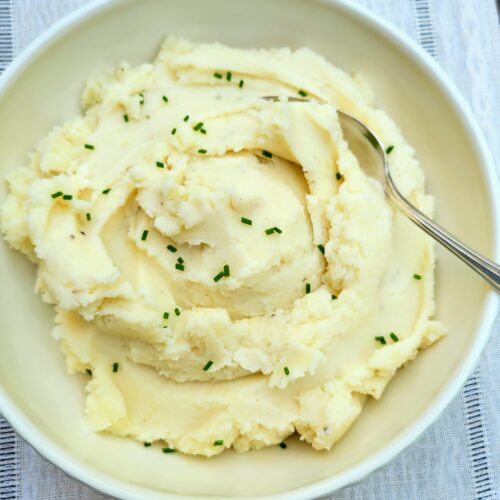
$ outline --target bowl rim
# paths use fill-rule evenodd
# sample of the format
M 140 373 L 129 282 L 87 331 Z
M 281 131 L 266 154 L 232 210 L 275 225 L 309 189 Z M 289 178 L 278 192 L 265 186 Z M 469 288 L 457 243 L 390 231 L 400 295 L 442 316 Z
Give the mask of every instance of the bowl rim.
M 286 500 L 298 500 L 323 496 L 360 481 L 392 460 L 419 437 L 443 412 L 450 402 L 455 398 L 478 363 L 482 352 L 491 337 L 494 321 L 500 305 L 500 297 L 491 290 L 485 298 L 472 347 L 448 383 L 427 409 L 406 429 L 394 438 L 392 442 L 362 461 L 340 473 L 282 493 L 255 497 L 259 499 Z M 460 122 L 472 142 L 487 184 L 486 189 L 492 209 L 492 219 L 493 259 L 500 260 L 500 188 L 497 183 L 495 163 L 484 136 L 472 113 L 470 107 L 453 82 L 435 60 L 407 34 L 367 8 L 346 0 L 313 0 L 316 2 L 331 6 L 345 12 L 364 23 L 380 35 L 399 45 L 407 56 L 444 92 L 457 114 Z M 116 479 L 87 465 L 50 440 L 25 416 L 2 386 L 0 380 L 0 411 L 17 433 L 41 455 L 70 476 L 100 492 L 126 500 L 140 498 L 176 499 L 201 498 L 197 496 L 187 496 L 164 492 L 154 492 L 144 487 Z M 28 45 L 10 64 L 0 77 L 0 100 L 20 73 L 38 56 L 71 30 L 89 19 L 130 0 L 93 0 L 60 19 Z M 234 497 L 240 499 L 250 497 Z

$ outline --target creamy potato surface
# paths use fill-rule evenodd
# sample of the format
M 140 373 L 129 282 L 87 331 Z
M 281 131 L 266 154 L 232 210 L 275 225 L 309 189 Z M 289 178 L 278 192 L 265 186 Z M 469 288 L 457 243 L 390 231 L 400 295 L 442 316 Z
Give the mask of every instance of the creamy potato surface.
M 38 266 L 36 291 L 57 310 L 54 337 L 59 340 L 70 372 L 87 373 L 86 415 L 92 428 L 190 453 L 211 456 L 233 446 L 238 452 L 278 444 L 295 432 L 317 449 L 329 449 L 358 417 L 367 396 L 378 398 L 398 368 L 443 334 L 440 325 L 432 320 L 434 255 L 432 241 L 389 205 L 379 184 L 367 176 L 342 135 L 336 109 L 356 116 L 392 148 L 388 157 L 395 180 L 404 195 L 425 212 L 432 213 L 432 200 L 424 192 L 424 178 L 413 151 L 391 119 L 377 107 L 365 83 L 339 70 L 309 49 L 244 50 L 168 37 L 154 63 L 134 66 L 125 63 L 88 83 L 83 95 L 84 115 L 51 131 L 37 146 L 28 166 L 16 169 L 8 176 L 9 194 L 2 208 L 2 231 L 11 246 L 27 254 Z M 268 102 L 262 96 L 306 96 L 308 103 Z

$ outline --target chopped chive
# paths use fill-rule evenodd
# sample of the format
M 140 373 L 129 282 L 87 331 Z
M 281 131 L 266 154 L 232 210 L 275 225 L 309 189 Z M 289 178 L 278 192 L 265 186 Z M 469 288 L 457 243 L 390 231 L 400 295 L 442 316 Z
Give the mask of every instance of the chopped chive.
M 213 442 L 214 446 L 222 446 L 224 444 L 224 440 L 217 440 Z
M 205 135 L 207 134 L 207 133 L 206 129 L 202 128 L 201 127 L 200 132 Z
M 243 88 L 244 84 L 244 80 L 240 80 L 239 84 L 239 88 Z
M 387 344 L 386 343 L 385 337 L 383 336 L 377 336 L 376 335 L 375 340 L 379 342 L 383 345 Z
M 221 278 L 225 276 L 224 271 L 219 272 L 217 275 L 216 275 L 213 277 L 213 281 L 216 282 L 218 282 Z
M 273 156 L 274 155 L 270 152 L 266 150 L 263 150 L 262 153 L 263 156 L 267 158 L 272 158 Z
M 274 227 L 270 228 L 269 228 L 265 230 L 265 234 L 270 235 L 274 233 L 275 231 L 274 232 Z
M 166 448 L 162 448 L 163 453 L 167 454 L 168 453 L 173 453 L 177 450 L 174 448 L 164 447 Z
M 273 228 L 274 232 L 278 233 L 279 234 L 283 233 L 281 232 L 283 231 L 279 228 L 275 226 Z
M 337 300 L 338 296 L 334 294 L 331 295 L 332 300 Z
M 166 247 L 170 252 L 174 253 L 177 252 L 177 248 L 170 244 Z
M 185 270 L 185 266 L 184 265 L 180 263 L 176 263 L 175 268 L 181 271 L 184 271 Z
M 214 77 L 220 79 L 224 78 L 222 77 L 224 76 L 220 73 L 216 72 L 215 74 L 214 72 Z
M 307 92 L 301 89 L 298 92 L 299 95 L 303 97 L 306 97 L 307 96 Z
M 323 244 L 318 244 L 317 247 L 322 254 L 325 254 L 325 248 Z
M 105 195 L 109 193 L 111 190 L 111 188 L 108 188 L 104 190 L 103 189 L 102 194 L 106 194 Z
M 59 192 L 56 192 L 52 194 L 51 193 L 51 197 L 54 199 L 57 198 L 61 196 L 63 196 L 63 192 L 61 191 L 57 191 Z
M 205 149 L 199 149 L 198 152 L 200 154 L 206 154 L 207 152 L 207 150 Z
M 398 336 L 393 332 L 390 333 L 390 337 L 394 342 L 398 342 L 399 340 Z
M 118 371 L 119 367 L 119 363 L 118 362 L 114 362 L 116 363 L 113 363 L 112 369 L 113 373 L 116 373 Z
M 311 292 L 311 287 L 310 283 L 306 283 L 305 289 L 305 293 L 308 294 Z
M 87 221 L 91 221 L 91 215 L 90 213 L 86 213 L 86 217 Z
M 181 264 L 182 264 L 184 263 L 184 259 L 182 257 L 178 257 L 177 262 Z
M 158 161 L 156 161 L 156 166 L 159 168 L 164 168 L 165 166 L 166 165 L 162 162 Z
M 168 312 L 164 312 L 163 317 L 165 320 L 168 320 L 169 316 L 169 313 Z
M 177 131 L 176 127 L 175 129 L 174 127 L 171 131 L 171 135 L 175 135 Z
M 152 445 L 152 443 L 150 442 L 145 442 L 143 443 L 144 447 L 151 447 Z
M 162 100 L 166 103 L 168 103 L 168 97 L 164 95 L 162 96 Z
M 72 200 L 73 198 L 73 196 L 69 194 L 65 194 L 64 196 L 63 194 L 63 199 L 66 200 Z
M 232 74 L 229 70 L 226 75 L 226 79 L 227 81 L 231 81 L 232 77 Z
M 251 225 L 253 224 L 252 220 L 244 217 L 240 217 L 242 218 L 240 219 L 243 224 Z
M 144 230 L 142 234 L 141 239 L 142 241 L 146 241 L 146 240 L 148 236 L 148 232 L 149 232 L 148 230 Z
M 189 119 L 189 115 L 186 115 L 183 120 L 185 122 L 187 122 Z
M 421 280 L 422 276 L 421 278 L 421 275 L 417 274 L 414 274 L 413 277 L 415 280 Z
M 176 316 L 180 316 L 181 312 L 179 308 L 175 308 L 174 311 Z
M 229 277 L 230 275 L 230 269 L 228 264 L 226 264 L 223 266 L 223 270 L 213 277 L 213 280 L 216 282 L 223 278 L 224 277 Z
M 203 371 L 208 371 L 213 364 L 213 361 L 211 360 L 209 360 L 205 365 L 203 368 Z
M 284 368 L 284 372 L 287 377 L 290 373 L 289 369 L 286 365 Z
M 85 369 L 87 375 L 92 376 L 92 370 L 87 368 L 86 371 Z
M 95 148 L 95 146 L 90 144 L 85 144 L 84 147 L 89 150 L 94 150 Z
M 280 448 L 285 449 L 287 448 L 287 444 L 284 442 L 280 442 L 282 443 L 279 443 Z
M 393 151 L 395 146 L 393 145 L 391 145 L 387 147 L 385 151 L 388 155 Z
M 125 122 L 129 122 L 129 117 L 126 113 L 125 115 L 124 113 L 123 118 Z
M 198 122 L 194 127 L 193 125 L 193 130 L 198 131 L 201 129 L 202 129 L 203 125 L 204 125 L 203 122 Z
M 139 101 L 141 105 L 143 105 L 145 101 L 144 95 L 143 93 L 139 93 L 140 101 Z
M 343 179 L 342 173 L 341 175 L 338 171 L 336 174 L 336 179 L 339 181 Z

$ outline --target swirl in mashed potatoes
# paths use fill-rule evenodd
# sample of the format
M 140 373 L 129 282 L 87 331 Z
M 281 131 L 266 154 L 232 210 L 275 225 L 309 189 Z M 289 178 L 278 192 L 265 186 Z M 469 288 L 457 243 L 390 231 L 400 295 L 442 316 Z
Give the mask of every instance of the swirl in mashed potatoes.
M 240 452 L 279 443 L 295 432 L 317 449 L 329 449 L 344 433 L 360 413 L 367 394 L 378 399 L 396 370 L 442 334 L 441 326 L 432 320 L 434 255 L 431 241 L 387 203 L 381 185 L 367 177 L 343 139 L 336 108 L 363 120 L 392 149 L 388 162 L 402 193 L 427 214 L 432 211 L 432 200 L 424 192 L 424 179 L 413 152 L 389 117 L 375 106 L 367 87 L 309 49 L 239 50 L 216 44 L 195 44 L 179 38 L 167 38 L 155 62 L 135 67 L 125 64 L 88 83 L 83 96 L 85 115 L 51 131 L 38 145 L 28 167 L 15 169 L 8 178 L 10 191 L 2 209 L 2 232 L 11 246 L 27 254 L 38 266 L 36 291 L 57 309 L 54 337 L 59 340 L 70 372 L 88 372 L 86 411 L 91 428 L 148 442 L 160 441 L 183 452 L 211 456 L 231 447 Z M 307 96 L 309 103 L 267 102 L 264 95 Z

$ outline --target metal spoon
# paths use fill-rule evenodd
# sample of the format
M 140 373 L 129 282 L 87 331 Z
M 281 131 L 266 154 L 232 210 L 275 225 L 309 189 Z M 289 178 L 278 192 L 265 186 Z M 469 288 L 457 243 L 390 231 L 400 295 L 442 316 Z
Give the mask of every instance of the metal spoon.
M 429 218 L 409 202 L 398 190 L 391 176 L 384 147 L 376 135 L 361 122 L 350 115 L 337 111 L 344 135 L 353 153 L 361 162 L 367 174 L 379 180 L 384 187 L 386 195 L 394 205 L 419 227 L 457 256 L 491 285 L 496 292 L 500 292 L 500 266 L 491 260 L 481 255 L 464 244 Z M 285 99 L 291 102 L 308 102 L 308 100 L 294 97 L 267 96 L 263 98 L 270 101 L 279 101 Z

